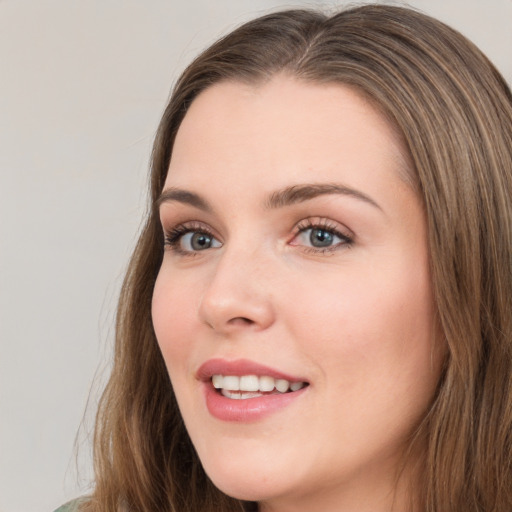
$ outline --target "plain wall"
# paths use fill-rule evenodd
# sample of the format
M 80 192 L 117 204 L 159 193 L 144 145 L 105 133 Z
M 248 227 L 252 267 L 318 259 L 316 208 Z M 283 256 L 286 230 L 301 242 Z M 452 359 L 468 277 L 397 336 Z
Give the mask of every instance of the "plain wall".
M 342 6 L 344 2 L 282 2 L 270 0 L 191 0 L 183 3 L 172 0 L 0 0 L 0 512 L 50 511 L 67 500 L 87 491 L 91 468 L 88 439 L 95 404 L 109 365 L 115 304 L 122 277 L 145 208 L 148 159 L 152 139 L 171 86 L 180 71 L 208 43 L 245 20 L 277 7 Z M 510 83 L 512 79 L 512 0 L 418 0 L 409 3 L 459 29 L 486 52 Z M 90 410 L 78 439 L 81 481 L 77 483 L 74 444 L 95 374 L 98 382 L 91 396 Z

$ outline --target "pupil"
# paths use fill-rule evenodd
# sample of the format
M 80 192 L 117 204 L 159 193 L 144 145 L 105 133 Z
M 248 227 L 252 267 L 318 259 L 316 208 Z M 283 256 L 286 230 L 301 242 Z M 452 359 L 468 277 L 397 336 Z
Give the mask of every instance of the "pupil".
M 313 229 L 310 236 L 310 241 L 313 246 L 318 247 L 323 247 L 330 246 L 333 240 L 333 236 L 330 232 L 323 229 Z
M 211 238 L 209 235 L 202 233 L 196 233 L 192 236 L 191 240 L 191 244 L 193 249 L 196 250 L 201 250 L 209 248 L 209 247 L 211 243 Z

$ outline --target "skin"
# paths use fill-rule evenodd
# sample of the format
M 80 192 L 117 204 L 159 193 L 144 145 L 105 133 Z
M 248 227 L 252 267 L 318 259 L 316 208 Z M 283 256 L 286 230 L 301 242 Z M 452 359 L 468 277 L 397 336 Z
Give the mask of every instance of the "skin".
M 439 378 L 441 355 L 435 344 L 435 324 L 424 215 L 420 199 L 403 178 L 409 160 L 393 127 L 367 100 L 349 88 L 339 85 L 314 85 L 281 74 L 261 86 L 226 82 L 208 88 L 193 102 L 177 134 L 164 191 L 174 187 L 197 193 L 210 205 L 210 211 L 181 199 L 164 201 L 159 209 L 165 233 L 184 223 L 193 233 L 207 229 L 214 236 L 211 247 L 194 251 L 184 235 L 173 248 L 167 244 L 152 300 L 154 328 L 189 433 L 207 474 L 219 488 L 231 496 L 259 502 L 261 511 L 372 511 L 409 510 L 404 488 L 412 481 L 407 466 L 397 487 L 397 474 L 408 437 L 421 420 L 431 402 Z M 209 415 L 196 370 L 210 358 L 249 359 L 309 381 L 308 389 L 288 406 L 260 420 L 248 423 L 222 421 Z M 355 193 L 330 193 L 269 209 L 269 196 L 287 187 L 309 184 L 341 184 Z M 310 223 L 340 233 L 327 252 L 312 245 Z

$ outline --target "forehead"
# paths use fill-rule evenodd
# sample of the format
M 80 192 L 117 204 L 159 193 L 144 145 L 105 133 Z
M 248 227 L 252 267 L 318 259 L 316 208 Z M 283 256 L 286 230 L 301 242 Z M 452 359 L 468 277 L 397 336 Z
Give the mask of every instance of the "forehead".
M 392 124 L 369 99 L 353 87 L 335 83 L 323 83 L 307 82 L 288 75 L 280 74 L 267 81 L 250 84 L 234 81 L 223 81 L 213 85 L 200 93 L 191 104 L 178 131 L 182 136 L 188 132 L 190 124 L 195 136 L 219 127 L 219 123 L 231 121 L 236 134 L 237 123 L 245 120 L 244 130 L 254 129 L 277 122 L 276 128 L 286 124 L 289 131 L 301 130 L 308 134 L 308 126 L 317 132 L 319 128 L 324 132 L 331 130 L 333 121 L 342 128 L 346 117 L 357 117 L 363 122 L 369 122 L 380 132 L 397 132 Z M 229 127 L 226 123 L 224 130 Z
M 313 174 L 319 167 L 332 169 L 341 167 L 355 170 L 362 165 L 386 161 L 400 174 L 409 168 L 407 153 L 395 127 L 371 102 L 353 88 L 338 84 L 319 84 L 306 82 L 284 75 L 277 75 L 268 82 L 252 85 L 231 81 L 218 83 L 202 92 L 191 105 L 178 131 L 174 145 L 168 180 L 174 182 L 194 178 L 194 173 L 215 170 L 220 180 L 227 171 L 247 172 L 249 167 L 264 169 L 272 168 L 275 175 L 284 175 L 292 168 L 298 174 L 300 169 Z

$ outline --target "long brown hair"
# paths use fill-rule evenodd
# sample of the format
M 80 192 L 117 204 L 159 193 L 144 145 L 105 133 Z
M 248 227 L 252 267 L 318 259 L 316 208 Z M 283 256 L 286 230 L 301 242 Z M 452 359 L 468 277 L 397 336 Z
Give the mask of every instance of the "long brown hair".
M 448 349 L 443 374 L 431 407 L 410 441 L 421 439 L 426 446 L 422 479 L 421 510 L 425 512 L 504 512 L 512 510 L 512 95 L 504 80 L 481 52 L 457 32 L 431 18 L 406 8 L 369 5 L 346 10 L 330 17 L 317 12 L 298 10 L 270 14 L 245 24 L 210 47 L 189 66 L 178 81 L 158 129 L 152 157 L 151 192 L 152 205 L 124 281 L 118 309 L 114 367 L 98 411 L 95 435 L 96 488 L 85 509 L 100 512 L 129 511 L 224 512 L 244 509 L 242 503 L 219 492 L 206 477 L 184 427 L 152 327 L 150 302 L 163 251 L 162 233 L 154 203 L 163 188 L 177 131 L 193 99 L 212 84 L 227 80 L 255 83 L 268 80 L 277 73 L 286 73 L 306 82 L 347 84 L 371 99 L 400 131 L 414 168 L 410 179 L 424 204 L 427 218 L 432 278 L 439 323 Z

